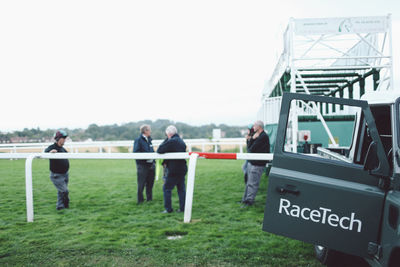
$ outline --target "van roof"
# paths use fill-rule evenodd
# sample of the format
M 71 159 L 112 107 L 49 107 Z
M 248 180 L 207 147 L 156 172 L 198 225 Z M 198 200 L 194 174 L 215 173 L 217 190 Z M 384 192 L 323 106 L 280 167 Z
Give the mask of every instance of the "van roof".
M 361 97 L 361 100 L 363 100 L 367 101 L 369 105 L 391 104 L 395 103 L 396 99 L 400 97 L 400 90 L 389 90 L 387 91 L 376 91 L 368 92 Z

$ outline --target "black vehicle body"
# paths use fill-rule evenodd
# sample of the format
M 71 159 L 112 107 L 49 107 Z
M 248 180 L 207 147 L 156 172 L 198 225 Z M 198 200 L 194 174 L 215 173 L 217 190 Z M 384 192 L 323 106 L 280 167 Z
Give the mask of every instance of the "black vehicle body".
M 273 160 L 269 178 L 267 198 L 264 216 L 263 230 L 272 233 L 289 237 L 316 245 L 317 256 L 324 263 L 329 263 L 329 256 L 352 255 L 363 258 L 371 265 L 386 266 L 400 266 L 400 149 L 399 112 L 400 99 L 370 106 L 367 101 L 302 94 L 286 93 L 283 96 Z M 328 103 L 332 105 L 348 106 L 357 110 L 354 120 L 351 145 L 345 149 L 319 149 L 318 155 L 296 153 L 285 150 L 285 146 L 289 115 L 294 100 L 304 103 Z M 319 255 L 318 251 L 325 254 Z

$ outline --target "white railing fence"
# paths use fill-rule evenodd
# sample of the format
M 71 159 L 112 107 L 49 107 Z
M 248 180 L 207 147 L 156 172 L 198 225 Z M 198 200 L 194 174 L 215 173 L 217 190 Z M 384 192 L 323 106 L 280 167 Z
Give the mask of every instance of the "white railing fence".
M 152 153 L 0 153 L 0 159 L 26 159 L 25 168 L 26 197 L 27 219 L 28 222 L 33 222 L 34 218 L 33 198 L 32 167 L 32 163 L 35 158 L 48 159 L 130 159 L 134 160 L 141 159 L 145 160 L 150 159 L 189 159 L 186 194 L 184 216 L 184 223 L 189 223 L 191 220 L 194 186 L 196 165 L 199 154 L 195 153 L 188 153 L 168 153 L 164 154 Z M 235 159 L 242 160 L 266 160 L 271 161 L 273 154 L 239 153 L 230 153 L 235 156 Z
M 67 141 L 64 146 L 70 152 L 77 153 L 83 151 L 78 151 L 87 148 L 97 148 L 98 153 L 102 153 L 104 150 L 111 154 L 112 148 L 119 147 L 126 147 L 132 153 L 134 140 L 123 140 L 121 141 L 99 141 L 81 142 L 77 142 Z M 219 139 L 183 139 L 187 145 L 188 151 L 192 152 L 193 148 L 200 148 L 201 146 L 201 151 L 204 153 L 207 147 L 213 147 L 213 151 L 216 152 L 220 151 L 219 146 L 232 146 L 239 147 L 240 153 L 243 153 L 243 149 L 246 145 L 245 138 L 223 138 Z M 16 153 L 20 151 L 42 151 L 52 143 L 50 141 L 45 143 L 8 143 L 0 144 L 0 152 Z M 152 140 L 153 146 L 158 147 L 164 140 Z

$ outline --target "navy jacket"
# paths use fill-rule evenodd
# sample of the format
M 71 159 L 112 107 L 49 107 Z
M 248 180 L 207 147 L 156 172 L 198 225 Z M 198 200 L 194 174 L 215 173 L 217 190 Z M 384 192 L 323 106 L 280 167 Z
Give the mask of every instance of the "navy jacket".
M 50 159 L 50 168 L 51 172 L 55 173 L 64 174 L 68 172 L 69 168 L 69 160 L 67 159 Z M 55 143 L 46 148 L 45 151 L 47 153 L 51 151 L 51 150 L 56 149 L 57 151 L 57 153 L 67 153 L 67 150 L 64 148 L 57 145 L 57 143 Z
M 180 138 L 178 134 L 176 134 L 169 139 L 164 140 L 162 144 L 158 147 L 157 153 L 162 153 L 160 154 L 171 152 L 186 152 L 186 145 L 182 139 Z M 185 176 L 187 171 L 187 167 L 186 160 L 182 159 L 178 160 L 165 160 L 166 166 L 167 164 L 167 169 L 168 177 L 178 177 Z
M 154 152 L 153 146 L 152 143 L 152 138 L 150 137 L 148 137 L 148 141 L 146 141 L 145 137 L 142 135 L 140 135 L 134 142 L 134 147 L 133 152 L 136 153 L 141 152 L 150 153 Z M 136 160 L 136 163 L 139 164 L 148 165 L 152 165 L 154 161 L 153 159 L 151 162 L 147 162 L 147 160 Z
M 268 135 L 267 135 L 264 130 L 256 139 L 251 138 L 247 145 L 248 154 L 249 153 L 270 153 L 270 144 Z M 265 166 L 267 163 L 267 161 L 253 160 L 248 161 L 253 165 L 261 166 Z

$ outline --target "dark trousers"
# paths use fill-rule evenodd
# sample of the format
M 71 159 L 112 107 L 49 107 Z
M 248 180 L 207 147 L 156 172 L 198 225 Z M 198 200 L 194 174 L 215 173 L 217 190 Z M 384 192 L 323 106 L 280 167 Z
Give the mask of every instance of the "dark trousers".
M 50 178 L 54 185 L 58 191 L 57 199 L 57 203 L 56 207 L 59 208 L 68 208 L 69 206 L 69 196 L 68 188 L 69 176 L 68 172 L 63 174 L 50 172 Z
M 186 195 L 185 186 L 185 175 L 178 177 L 171 177 L 169 176 L 167 177 L 163 186 L 164 198 L 164 205 L 165 209 L 169 212 L 173 211 L 171 201 L 172 191 L 175 186 L 177 187 L 178 195 L 179 199 L 180 209 L 182 211 L 184 211 L 185 205 L 185 199 Z
M 151 201 L 152 199 L 152 191 L 154 183 L 155 177 L 155 165 L 153 164 L 150 165 L 138 164 L 137 167 L 138 186 L 137 193 L 137 202 L 140 203 L 144 201 L 143 193 L 145 186 L 146 188 L 146 197 L 147 201 Z

